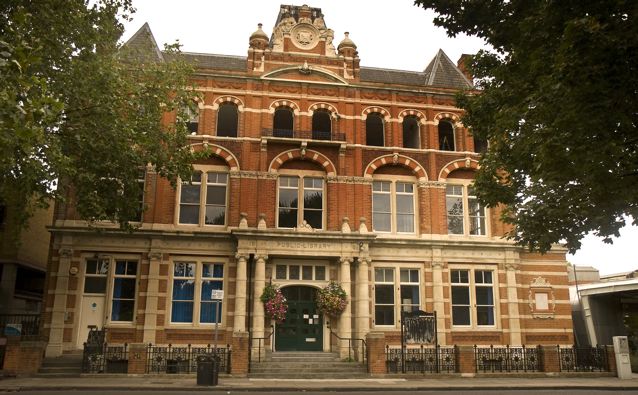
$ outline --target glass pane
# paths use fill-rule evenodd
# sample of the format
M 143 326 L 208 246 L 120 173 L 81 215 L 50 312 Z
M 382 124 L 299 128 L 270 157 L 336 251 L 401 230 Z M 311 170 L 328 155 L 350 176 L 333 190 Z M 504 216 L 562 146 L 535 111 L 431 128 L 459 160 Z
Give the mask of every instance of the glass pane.
M 226 186 L 211 186 L 207 186 L 206 204 L 214 204 L 218 205 L 225 206 L 226 190 Z
M 111 321 L 127 321 L 129 322 L 133 320 L 134 306 L 134 300 L 115 300 L 114 298 L 112 305 Z
M 213 300 L 212 297 L 212 291 L 215 290 L 222 290 L 223 288 L 223 282 L 221 281 L 212 281 L 208 280 L 210 281 L 202 281 L 201 294 L 201 300 L 204 301 L 209 301 Z
M 174 280 L 173 291 L 173 300 L 193 300 L 194 296 L 194 280 Z
M 84 293 L 89 293 L 104 294 L 106 291 L 106 277 L 85 277 Z
M 413 214 L 398 214 L 397 217 L 397 232 L 409 233 L 413 233 L 414 231 L 414 218 Z
M 471 217 L 470 220 L 470 234 L 473 235 L 485 235 L 486 233 L 485 218 L 483 217 Z
M 399 213 L 410 214 L 414 214 L 414 202 L 413 195 L 396 195 L 397 211 Z
M 322 209 L 323 205 L 322 200 L 322 191 L 309 190 L 311 191 L 306 190 L 304 193 L 304 208 L 309 209 Z
M 129 275 L 136 275 L 137 273 L 137 262 L 130 262 L 130 260 L 127 264 L 126 274 Z
M 477 305 L 490 305 L 490 306 L 494 304 L 493 296 L 492 287 L 486 287 L 482 286 L 480 287 L 476 287 L 476 301 Z
M 378 304 L 394 304 L 394 285 L 375 285 L 375 302 Z
M 287 277 L 287 266 L 285 265 L 277 265 L 276 268 L 276 279 L 286 279 Z
M 203 265 L 203 272 L 202 276 L 206 278 L 223 278 L 223 264 L 205 263 Z
M 179 223 L 184 224 L 199 224 L 199 205 L 180 205 Z
M 135 293 L 136 279 L 132 278 L 114 278 L 113 297 L 119 299 L 135 299 Z
M 304 210 L 304 219 L 312 228 L 317 229 L 322 229 L 322 211 L 320 210 Z
M 194 263 L 190 263 L 178 262 L 180 263 L 175 263 L 174 268 L 174 276 L 179 277 L 194 277 L 195 275 L 195 265 Z
M 489 306 L 477 306 L 477 325 L 494 325 L 494 312 L 493 307 Z
M 325 267 L 323 266 L 316 266 L 315 269 L 315 280 L 321 280 L 319 281 L 325 280 Z
M 298 280 L 300 275 L 300 269 L 298 265 L 293 265 L 289 266 L 289 279 L 293 279 Z
M 385 194 L 377 193 L 373 195 L 373 211 L 378 212 L 391 212 L 391 205 L 390 194 Z
M 406 269 L 401 269 L 400 272 L 400 281 L 403 282 L 409 282 L 409 271 Z
M 394 325 L 394 306 L 381 306 L 375 305 L 375 325 Z
M 302 269 L 302 279 L 305 280 L 312 280 L 313 278 L 313 267 L 311 266 L 303 266 Z
M 222 306 L 222 302 L 202 302 L 200 310 L 200 323 L 212 323 L 221 322 L 217 320 L 218 314 L 221 319 L 221 313 L 223 308 Z
M 452 286 L 452 305 L 470 305 L 470 298 L 469 287 Z
M 298 208 L 298 198 L 296 189 L 280 189 L 279 194 L 279 207 L 283 207 Z
M 388 213 L 373 213 L 373 231 L 390 232 L 391 230 L 391 215 Z
M 416 285 L 401 285 L 400 289 L 401 299 L 401 304 L 412 305 L 419 305 L 419 287 Z
M 452 320 L 453 325 L 470 325 L 471 321 L 470 320 L 470 311 L 468 306 L 452 306 Z
M 205 217 L 205 225 L 225 225 L 225 206 L 206 206 Z
M 178 302 L 174 301 L 172 304 L 171 321 L 174 322 L 192 322 L 193 310 L 193 302 Z
M 283 228 L 293 228 L 297 226 L 297 209 L 279 209 L 278 227 Z
M 375 269 L 375 282 L 383 282 L 384 280 L 384 276 L 383 269 Z
M 86 263 L 86 271 L 84 271 L 88 274 L 97 274 L 97 260 L 87 260 Z
M 417 270 L 410 270 L 410 282 L 414 282 L 418 283 L 419 281 L 419 271 Z
M 126 270 L 127 262 L 125 261 L 116 261 L 116 265 L 115 272 L 116 275 L 124 275 L 126 274 Z
M 199 204 L 200 200 L 200 185 L 193 185 L 183 184 L 181 187 L 180 203 L 188 203 Z

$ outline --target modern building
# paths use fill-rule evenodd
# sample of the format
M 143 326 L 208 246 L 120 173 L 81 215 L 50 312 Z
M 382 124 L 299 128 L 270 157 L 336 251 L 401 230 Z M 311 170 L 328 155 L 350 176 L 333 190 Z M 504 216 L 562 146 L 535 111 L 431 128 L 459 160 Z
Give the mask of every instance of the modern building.
M 421 310 L 437 313 L 438 344 L 527 344 L 573 344 L 565 251 L 559 247 L 544 255 L 531 254 L 503 238 L 509 227 L 499 221 L 500 210 L 483 208 L 474 195 L 472 182 L 485 142 L 475 139 L 459 120 L 463 112 L 454 106 L 456 92 L 473 88 L 461 58 L 457 66 L 440 50 L 422 72 L 362 67 L 356 45 L 347 34 L 335 47 L 333 31 L 327 27 L 321 9 L 305 6 L 281 6 L 270 38 L 260 27 L 248 37 L 246 57 L 188 53 L 184 56 L 196 67 L 194 81 L 203 98 L 192 118 L 190 142 L 194 150 L 208 149 L 210 156 L 193 164 L 196 173 L 175 188 L 148 168 L 144 174 L 144 211 L 139 230 L 131 234 L 119 232 L 114 224 L 97 233 L 79 219 L 71 205 L 59 210 L 52 229 L 53 243 L 45 317 L 49 356 L 82 347 L 90 325 L 108 328 L 107 338 L 111 343 L 210 344 L 217 323 L 220 342 L 235 344 L 248 332 L 254 338 L 266 337 L 266 348 L 273 350 L 329 350 L 332 331 L 342 338 L 364 338 L 369 332 L 384 332 L 388 343 L 399 344 L 401 311 Z M 339 317 L 324 317 L 316 310 L 316 292 L 334 280 L 348 293 L 348 307 Z M 289 302 L 288 318 L 280 325 L 268 319 L 259 298 L 266 283 L 280 284 Z M 169 62 L 172 58 L 160 51 L 147 24 L 126 45 L 151 49 L 158 62 Z M 214 296 L 222 298 L 219 315 Z

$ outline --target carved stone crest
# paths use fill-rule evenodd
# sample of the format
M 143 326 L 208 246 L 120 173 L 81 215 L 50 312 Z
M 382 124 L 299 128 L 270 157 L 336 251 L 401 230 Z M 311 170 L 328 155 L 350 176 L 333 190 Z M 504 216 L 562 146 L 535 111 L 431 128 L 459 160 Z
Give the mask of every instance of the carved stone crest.
M 308 24 L 299 24 L 292 28 L 291 32 L 291 36 L 295 45 L 299 48 L 307 50 L 314 48 L 317 44 L 319 40 L 319 33 L 314 25 Z

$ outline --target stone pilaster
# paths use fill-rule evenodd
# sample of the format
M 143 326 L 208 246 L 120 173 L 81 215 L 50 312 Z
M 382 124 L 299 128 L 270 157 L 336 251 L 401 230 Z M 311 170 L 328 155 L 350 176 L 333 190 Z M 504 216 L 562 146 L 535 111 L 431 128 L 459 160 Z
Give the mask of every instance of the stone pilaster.
M 369 303 L 370 299 L 369 290 L 369 275 L 370 259 L 366 257 L 360 257 L 358 261 L 356 284 L 356 298 L 357 302 L 356 315 L 356 321 L 357 337 L 364 340 L 370 329 L 370 312 Z
M 340 258 L 340 285 L 346 293 L 348 302 L 345 309 L 341 315 L 339 321 L 339 336 L 344 339 L 351 338 L 352 324 L 352 312 L 351 305 L 352 301 L 351 292 L 351 288 L 350 265 L 352 261 L 352 258 Z M 348 355 L 348 341 L 342 340 L 339 348 L 341 357 L 344 358 Z
M 520 322 L 519 306 L 518 301 L 518 290 L 516 278 L 516 270 L 519 268 L 517 264 L 511 262 L 505 264 L 507 293 L 508 309 L 510 336 L 510 345 L 522 345 L 522 340 Z
M 445 311 L 443 283 L 443 271 L 444 263 L 443 263 L 440 249 L 435 249 L 433 253 L 432 269 L 433 307 L 434 310 L 437 314 L 437 334 L 438 344 L 442 345 L 446 345 L 447 341 L 445 333 L 446 326 L 445 325 Z
M 162 262 L 162 253 L 158 251 L 152 251 L 148 253 L 149 265 L 148 283 L 146 293 L 146 301 L 144 325 L 143 342 L 147 344 L 150 343 L 155 343 L 156 339 L 157 314 L 159 285 L 159 276 L 160 266 Z
M 246 301 L 247 279 L 247 255 L 237 253 L 236 257 L 237 263 L 236 281 L 234 321 L 233 332 L 246 332 Z
M 66 304 L 69 280 L 69 272 L 71 265 L 71 261 L 73 254 L 73 250 L 68 247 L 63 247 L 59 249 L 59 259 L 58 270 L 55 277 L 56 281 L 54 296 L 54 301 L 52 311 L 48 345 L 46 349 L 46 357 L 52 357 L 61 356 L 63 348 Z
M 265 255 L 257 255 L 255 258 L 254 292 L 253 294 L 252 335 L 253 338 L 260 338 L 264 336 L 264 327 L 265 323 L 264 306 L 260 299 L 265 285 L 265 272 L 266 260 L 269 258 Z M 255 347 L 258 343 L 255 341 L 252 346 Z

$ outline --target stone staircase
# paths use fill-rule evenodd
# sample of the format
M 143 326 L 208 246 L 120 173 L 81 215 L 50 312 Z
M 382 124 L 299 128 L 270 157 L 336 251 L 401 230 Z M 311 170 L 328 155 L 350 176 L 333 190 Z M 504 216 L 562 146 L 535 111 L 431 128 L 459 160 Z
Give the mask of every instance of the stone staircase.
M 363 378 L 369 377 L 365 365 L 358 362 L 343 362 L 339 357 L 338 353 L 314 352 L 275 352 L 271 353 L 267 353 L 265 359 L 260 362 L 252 362 L 249 378 L 307 379 L 340 379 Z
M 37 375 L 41 377 L 79 377 L 82 369 L 82 356 L 83 358 L 82 350 L 77 350 L 62 355 L 58 357 L 48 358 L 44 359 Z

